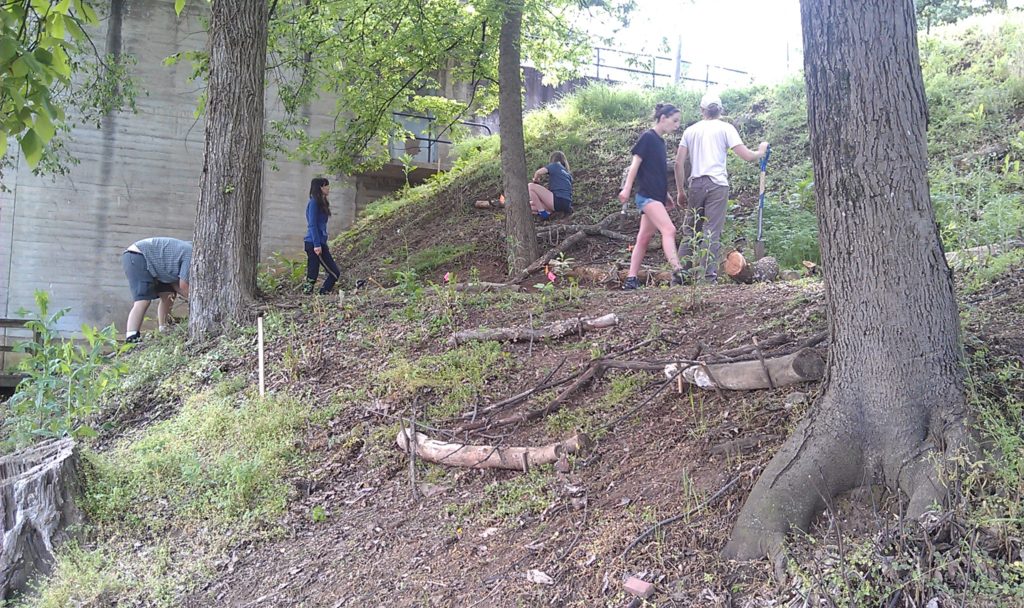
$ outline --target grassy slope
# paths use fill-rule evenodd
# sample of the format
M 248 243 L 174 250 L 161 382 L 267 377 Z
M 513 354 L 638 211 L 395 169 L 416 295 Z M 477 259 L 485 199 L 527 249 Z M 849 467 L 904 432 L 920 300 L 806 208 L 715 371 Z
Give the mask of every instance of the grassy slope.
M 504 269 L 500 215 L 472 210 L 472 200 L 495 197 L 499 182 L 496 140 L 467 141 L 458 169 L 395 200 L 380 202 L 338 243 L 345 269 L 398 287 L 336 301 L 292 299 L 293 278 L 285 267 L 263 277 L 263 285 L 281 293 L 266 321 L 273 398 L 262 402 L 253 395 L 252 330 L 245 329 L 198 352 L 180 346 L 181 334 L 165 336 L 132 357 L 133 373 L 109 400 L 108 429 L 89 454 L 87 507 L 92 524 L 80 545 L 63 550 L 57 574 L 28 605 L 180 605 L 185 599 L 216 606 L 215 596 L 203 596 L 204 580 L 229 578 L 239 554 L 264 546 L 277 549 L 249 567 L 253 589 L 281 574 L 270 555 L 285 555 L 284 539 L 307 527 L 362 556 L 360 542 L 339 531 L 368 505 L 392 523 L 419 516 L 423 532 L 463 538 L 463 530 L 499 527 L 510 539 L 493 541 L 492 550 L 523 556 L 522 544 L 551 536 L 547 526 L 578 526 L 578 518 L 545 512 L 559 502 L 565 481 L 553 474 L 473 476 L 424 465 L 419 475 L 457 496 L 408 516 L 401 491 L 405 462 L 392 448 L 397 417 L 422 400 L 420 417 L 436 425 L 475 402 L 497 399 L 533 382 L 565 356 L 570 366 L 660 332 L 686 349 L 660 344 L 646 358 L 688 352 L 701 339 L 718 348 L 734 331 L 711 331 L 705 323 L 719 323 L 763 336 L 783 330 L 803 335 L 821 324 L 820 288 L 815 285 L 676 293 L 652 290 L 638 301 L 598 290 L 495 296 L 467 296 L 423 284 L 449 271 L 496 279 Z M 577 543 L 547 541 L 573 557 L 564 578 L 586 605 L 615 600 L 582 564 L 592 552 L 606 573 L 638 572 L 655 564 L 692 600 L 703 585 L 711 595 L 725 597 L 740 587 L 762 597 L 791 592 L 754 575 L 746 583 L 714 554 L 739 502 L 708 513 L 709 528 L 686 531 L 680 547 L 667 543 L 624 563 L 613 560 L 627 540 L 645 526 L 715 492 L 729 471 L 758 469 L 764 453 L 696 465 L 708 445 L 735 436 L 729 411 L 741 433 L 765 430 L 764 410 L 783 431 L 799 413 L 769 409 L 783 394 L 733 401 L 716 395 L 656 401 L 648 417 L 629 419 L 629 433 L 607 437 L 604 460 L 582 465 L 577 480 L 595 501 Z M 1023 226 L 1019 161 L 1024 158 L 1024 55 L 1019 22 L 1002 25 L 995 37 L 978 28 L 921 43 L 931 114 L 930 146 L 933 195 L 947 249 L 1002 240 Z M 993 455 L 997 477 L 982 477 L 958 496 L 987 498 L 962 504 L 959 521 L 988 530 L 925 563 L 914 561 L 914 546 L 880 548 L 854 534 L 850 554 L 836 554 L 828 541 L 806 550 L 804 566 L 792 565 L 795 589 L 828 588 L 835 597 L 867 604 L 899 585 L 936 594 L 963 589 L 978 597 L 1011 598 L 1021 529 L 1019 460 Z M 697 95 L 681 91 L 620 92 L 595 87 L 527 119 L 529 164 L 541 165 L 552 148 L 565 150 L 574 168 L 580 218 L 597 219 L 619 208 L 613 200 L 630 146 L 655 100 L 668 99 L 695 109 Z M 767 238 L 769 250 L 790 266 L 816 256 L 802 83 L 794 81 L 776 87 L 727 92 L 724 98 L 745 142 L 773 141 Z M 984 429 L 1005 455 L 1021 454 L 1020 412 L 1024 375 L 1012 357 L 1022 344 L 1019 334 L 998 330 L 999 299 L 1020 290 L 1004 281 L 1021 275 L 1019 258 L 1003 258 L 1001 268 L 966 275 L 971 290 L 992 298 L 963 308 L 973 366 L 972 394 Z M 453 329 L 584 314 L 611 307 L 630 320 L 614 335 L 559 344 L 446 348 L 443 340 Z M 596 434 L 654 384 L 641 374 L 614 374 L 568 410 L 535 428 L 519 429 L 511 440 L 542 443 L 579 427 Z M 750 233 L 749 210 L 756 197 L 756 171 L 738 163 L 730 166 L 737 204 L 732 233 Z M 965 563 L 985 563 L 959 583 L 928 578 L 940 565 L 951 572 Z M 527 585 L 511 582 L 505 597 L 528 603 L 550 598 Z M 659 462 L 659 454 L 670 444 L 695 467 Z M 369 486 L 391 501 L 344 502 Z M 473 562 L 481 553 L 456 543 L 452 561 Z M 1005 551 L 978 552 L 978 538 L 1004 540 Z M 620 461 L 657 480 L 653 487 L 618 465 Z M 1018 299 L 1001 312 L 1024 319 Z M 889 570 L 876 565 L 878 552 L 892 557 Z M 676 421 L 668 435 L 655 424 L 660 419 Z M 625 259 L 624 247 L 600 256 Z M 628 488 L 608 496 L 599 493 L 612 486 Z M 392 598 L 414 597 L 392 586 Z M 639 497 L 623 508 L 616 497 Z M 905 546 L 925 540 L 900 535 Z M 455 578 L 478 576 L 455 569 Z M 764 444 L 766 454 L 782 434 Z M 621 441 L 628 451 L 607 447 Z

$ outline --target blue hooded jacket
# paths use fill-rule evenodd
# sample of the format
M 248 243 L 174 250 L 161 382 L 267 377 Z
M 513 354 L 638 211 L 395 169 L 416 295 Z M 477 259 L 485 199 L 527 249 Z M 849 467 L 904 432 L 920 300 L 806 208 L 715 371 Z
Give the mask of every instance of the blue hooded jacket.
M 311 197 L 308 202 L 306 210 L 307 232 L 303 241 L 312 243 L 314 247 L 322 247 L 327 244 L 328 238 L 327 228 L 328 216 L 320 210 L 315 199 Z

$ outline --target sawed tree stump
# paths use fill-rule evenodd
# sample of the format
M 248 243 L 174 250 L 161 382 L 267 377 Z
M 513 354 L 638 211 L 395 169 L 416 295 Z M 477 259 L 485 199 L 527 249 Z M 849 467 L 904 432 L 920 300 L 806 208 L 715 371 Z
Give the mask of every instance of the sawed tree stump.
M 78 460 L 75 443 L 71 438 L 47 441 L 0 458 L 0 509 L 2 513 L 0 524 L 0 598 L 9 599 L 13 594 L 27 591 L 28 583 L 35 575 L 50 573 L 54 562 L 54 546 L 69 538 L 68 527 L 82 522 L 83 517 L 74 500 L 79 495 Z

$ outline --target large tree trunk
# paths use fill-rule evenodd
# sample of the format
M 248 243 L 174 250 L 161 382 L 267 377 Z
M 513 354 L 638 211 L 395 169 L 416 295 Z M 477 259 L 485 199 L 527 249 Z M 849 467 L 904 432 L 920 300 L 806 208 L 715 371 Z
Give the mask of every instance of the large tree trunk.
M 864 484 L 881 484 L 909 499 L 907 515 L 918 516 L 946 495 L 934 463 L 966 443 L 964 386 L 959 356 L 959 327 L 951 274 L 944 257 L 930 201 L 926 169 L 926 104 L 917 46 L 912 0 L 801 0 L 809 122 L 826 297 L 832 339 L 822 396 L 760 476 L 739 516 L 725 555 L 745 559 L 776 553 L 792 526 L 804 530 L 830 497 Z
M 252 309 L 256 291 L 256 268 L 259 257 L 261 218 L 264 117 L 264 78 L 267 42 L 268 10 L 266 0 L 217 0 L 212 7 L 209 54 L 209 78 L 206 109 L 205 152 L 192 258 L 189 331 L 191 339 L 201 339 L 221 332 L 228 323 L 245 319 Z
M 523 0 L 504 0 L 505 11 L 499 38 L 499 100 L 501 165 L 503 176 L 503 186 L 506 199 L 506 233 L 510 275 L 517 275 L 539 256 L 537 240 L 529 206 L 528 180 L 525 156 L 522 109 L 522 87 L 520 53 Z

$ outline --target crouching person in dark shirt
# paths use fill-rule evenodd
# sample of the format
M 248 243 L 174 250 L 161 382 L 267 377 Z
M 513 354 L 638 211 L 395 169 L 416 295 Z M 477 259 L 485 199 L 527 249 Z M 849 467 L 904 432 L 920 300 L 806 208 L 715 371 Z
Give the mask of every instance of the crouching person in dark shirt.
M 573 180 L 565 154 L 560 151 L 556 151 L 551 154 L 549 164 L 539 168 L 534 174 L 532 182 L 528 184 L 531 210 L 542 219 L 547 219 L 554 213 L 561 213 L 567 216 L 573 213 L 572 203 L 573 187 Z M 549 188 L 545 187 L 538 182 L 545 174 L 549 176 Z
M 175 294 L 187 297 L 189 289 L 189 270 L 192 253 L 192 242 L 166 237 L 154 237 L 135 242 L 122 253 L 122 264 L 133 300 L 126 326 L 126 342 L 138 342 L 141 337 L 140 328 L 151 301 L 159 299 L 158 310 L 158 326 L 162 332 L 167 326 Z

